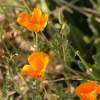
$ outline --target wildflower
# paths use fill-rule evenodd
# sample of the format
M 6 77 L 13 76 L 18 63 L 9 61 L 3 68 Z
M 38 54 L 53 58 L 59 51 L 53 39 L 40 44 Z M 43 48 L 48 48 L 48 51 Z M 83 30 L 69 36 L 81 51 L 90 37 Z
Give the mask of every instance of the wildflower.
M 36 79 L 43 78 L 44 78 L 44 74 L 46 70 L 49 60 L 49 58 L 47 54 L 42 52 L 33 52 L 28 58 L 29 65 L 25 64 L 27 65 L 23 65 L 25 66 L 21 69 L 21 74 L 24 75 L 32 76 L 34 78 L 38 78 Z
M 97 100 L 97 95 L 100 94 L 100 85 L 99 85 L 94 81 L 91 81 L 83 83 L 77 87 L 75 92 L 77 96 L 78 95 L 79 96 L 81 100 Z
M 48 19 L 48 14 L 44 13 L 46 14 L 42 14 L 41 10 L 38 8 L 34 8 L 33 13 L 32 11 L 32 15 L 27 14 L 29 13 L 24 12 L 20 13 L 17 19 L 17 22 L 21 25 L 25 27 L 30 31 L 37 32 L 41 31 L 46 27 Z

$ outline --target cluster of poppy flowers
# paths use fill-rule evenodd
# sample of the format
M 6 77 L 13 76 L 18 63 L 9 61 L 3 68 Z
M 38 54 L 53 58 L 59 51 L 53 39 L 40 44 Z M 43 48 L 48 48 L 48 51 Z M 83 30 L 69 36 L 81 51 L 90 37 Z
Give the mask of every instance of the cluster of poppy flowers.
M 44 78 L 44 76 L 47 66 L 49 62 L 49 58 L 48 54 L 47 54 L 43 52 L 35 51 L 37 52 L 33 52 L 28 58 L 28 62 L 29 64 L 24 65 L 24 66 L 21 70 L 21 74 L 23 75 L 30 76 L 34 78 L 39 79 Z M 48 14 L 42 14 L 41 10 L 38 8 L 34 8 L 33 13 L 32 11 L 32 15 L 27 14 L 29 13 L 24 12 L 20 13 L 17 19 L 17 22 L 21 25 L 28 29 L 30 31 L 36 32 L 36 33 L 43 30 L 46 26 L 48 19 Z M 90 81 L 83 83 L 77 87 L 75 91 L 76 95 L 80 97 L 81 100 L 97 100 L 97 95 L 99 95 L 100 93 L 100 85 L 99 85 L 94 81 Z
M 32 78 L 40 79 L 44 77 L 44 74 L 46 70 L 49 60 L 49 56 L 45 53 L 44 52 L 40 52 L 36 51 L 37 52 L 33 52 L 28 58 L 28 60 L 29 64 L 24 65 L 24 66 L 21 70 L 22 75 L 26 75 L 34 77 Z M 42 31 L 46 26 L 48 19 L 48 14 L 44 13 L 46 14 L 42 14 L 42 11 L 38 8 L 34 8 L 33 13 L 32 11 L 32 15 L 29 15 L 29 14 L 25 12 L 21 12 L 18 16 L 17 21 L 20 25 L 26 28 L 30 31 L 35 32 L 37 35 L 37 32 Z

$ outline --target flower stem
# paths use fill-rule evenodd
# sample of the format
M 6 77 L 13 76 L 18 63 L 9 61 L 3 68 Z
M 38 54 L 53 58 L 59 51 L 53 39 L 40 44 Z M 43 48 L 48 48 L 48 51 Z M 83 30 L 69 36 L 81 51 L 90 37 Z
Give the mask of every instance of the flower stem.
M 27 9 L 30 14 L 31 12 L 31 10 L 27 4 L 25 0 L 23 0 L 23 3 L 26 8 Z
M 77 52 L 76 50 L 75 54 L 78 56 L 85 68 L 86 69 L 90 68 L 89 67 L 88 65 L 80 55 L 78 50 Z
M 41 32 L 42 36 L 46 42 L 49 42 L 47 38 L 46 37 L 43 32 Z
M 39 34 L 35 33 L 36 37 L 36 45 L 38 51 L 38 35 Z
M 86 70 L 90 67 L 88 65 L 85 61 L 81 56 L 79 53 L 79 51 L 76 51 L 76 53 L 74 53 L 78 56 L 85 68 Z M 91 76 L 94 80 L 98 80 L 98 78 L 96 78 L 93 74 L 92 72 L 91 74 Z

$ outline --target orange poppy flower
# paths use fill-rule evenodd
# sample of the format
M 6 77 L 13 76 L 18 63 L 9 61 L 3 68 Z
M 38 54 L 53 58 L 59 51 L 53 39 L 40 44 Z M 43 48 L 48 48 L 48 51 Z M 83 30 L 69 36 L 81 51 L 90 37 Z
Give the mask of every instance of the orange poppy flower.
M 32 76 L 33 77 L 38 79 L 41 78 L 39 79 L 43 78 L 44 78 L 44 74 L 46 70 L 49 60 L 49 59 L 48 55 L 42 52 L 33 52 L 28 58 L 29 65 L 24 65 L 24 66 L 21 70 L 21 74 L 24 75 Z
M 97 95 L 100 94 L 100 86 L 94 81 L 91 81 L 83 83 L 77 87 L 75 92 L 77 96 L 78 95 L 79 96 L 81 100 L 97 100 Z
M 46 27 L 48 19 L 48 14 L 42 14 L 41 10 L 38 8 L 34 8 L 33 13 L 32 11 L 32 15 L 27 14 L 29 13 L 24 12 L 20 13 L 17 19 L 17 22 L 21 25 L 25 27 L 30 31 L 37 32 L 41 31 Z
M 100 85 L 98 85 L 98 91 L 97 91 L 100 96 Z

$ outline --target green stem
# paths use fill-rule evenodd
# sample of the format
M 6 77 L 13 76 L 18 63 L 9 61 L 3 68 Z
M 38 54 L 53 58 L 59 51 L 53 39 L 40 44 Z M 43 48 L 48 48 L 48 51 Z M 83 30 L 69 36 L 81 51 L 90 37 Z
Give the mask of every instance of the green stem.
M 0 4 L 0 7 L 12 7 L 17 8 L 21 8 L 25 9 L 27 7 L 23 6 L 13 5 L 8 5 L 10 4 L 6 5 L 8 4 Z
M 76 54 L 79 58 L 84 66 L 86 70 L 90 68 L 89 67 L 88 65 L 80 55 L 78 51 L 76 51 Z M 96 78 L 91 72 L 91 76 L 94 80 L 98 80 L 98 78 Z
M 45 40 L 47 42 L 49 42 L 47 38 L 46 37 L 43 32 L 41 32 L 42 36 Z
M 43 38 L 45 41 L 46 42 L 51 46 L 52 44 L 52 42 L 48 40 L 46 36 L 45 36 L 43 32 L 41 32 L 41 34 Z
M 38 33 L 35 33 L 36 37 L 36 45 L 38 51 Z
M 23 0 L 23 2 L 25 6 L 29 12 L 30 14 L 31 12 L 31 10 L 28 6 L 25 0 Z
M 64 62 L 65 65 L 66 59 L 65 49 L 62 45 L 63 54 L 63 58 Z
M 84 60 L 80 55 L 78 51 L 77 50 L 75 54 L 78 56 L 85 68 L 86 69 L 88 69 L 89 68 L 87 64 Z

